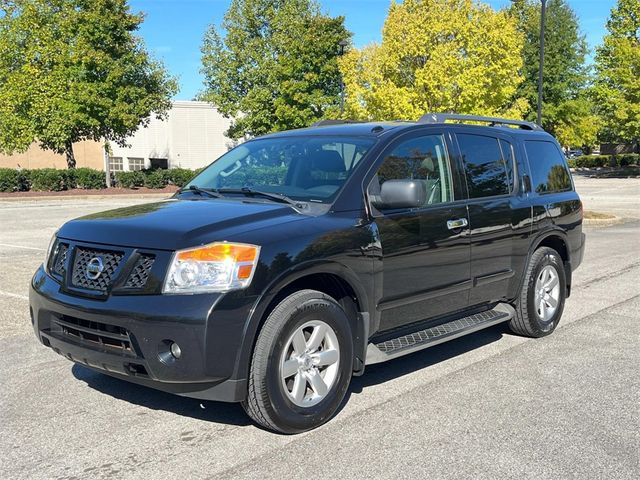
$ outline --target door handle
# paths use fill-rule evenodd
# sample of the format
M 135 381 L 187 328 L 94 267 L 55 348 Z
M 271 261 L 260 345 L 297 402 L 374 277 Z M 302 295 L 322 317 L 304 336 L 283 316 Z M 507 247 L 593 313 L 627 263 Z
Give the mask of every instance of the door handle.
M 449 220 L 447 221 L 447 225 L 448 229 L 453 230 L 465 227 L 469 224 L 466 218 L 458 218 L 460 219 Z

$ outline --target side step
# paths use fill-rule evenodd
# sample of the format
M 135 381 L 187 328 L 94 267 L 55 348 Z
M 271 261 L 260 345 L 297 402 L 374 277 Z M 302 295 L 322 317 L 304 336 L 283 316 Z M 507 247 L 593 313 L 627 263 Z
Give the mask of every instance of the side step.
M 382 342 L 376 344 L 372 343 L 368 344 L 366 360 L 367 365 L 379 363 L 421 350 L 480 330 L 512 319 L 515 313 L 514 308 L 507 304 L 498 304 L 493 309 L 465 317 L 440 325 L 418 331 Z

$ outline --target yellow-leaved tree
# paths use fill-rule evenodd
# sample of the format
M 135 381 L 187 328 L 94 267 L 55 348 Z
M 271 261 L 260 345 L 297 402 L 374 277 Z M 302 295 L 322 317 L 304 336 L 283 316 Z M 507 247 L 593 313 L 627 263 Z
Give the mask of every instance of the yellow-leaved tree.
M 404 0 L 403 4 L 392 2 L 384 25 L 382 43 L 351 50 L 341 58 L 340 65 L 346 92 L 345 117 L 357 119 L 416 119 L 426 112 L 448 112 L 503 116 L 519 118 L 527 106 L 526 99 L 514 99 L 517 86 L 522 82 L 521 72 L 523 40 L 517 31 L 515 19 L 506 11 L 495 11 L 488 5 L 471 0 Z

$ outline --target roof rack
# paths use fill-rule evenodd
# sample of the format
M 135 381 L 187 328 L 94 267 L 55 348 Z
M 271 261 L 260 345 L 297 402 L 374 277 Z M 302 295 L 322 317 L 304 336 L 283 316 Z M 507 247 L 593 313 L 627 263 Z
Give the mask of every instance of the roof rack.
M 444 123 L 448 120 L 483 122 L 490 123 L 491 126 L 502 125 L 514 125 L 526 130 L 536 130 L 543 131 L 542 127 L 532 122 L 494 117 L 443 113 L 426 113 L 418 121 L 418 123 Z
M 346 124 L 364 123 L 361 121 L 353 120 L 331 119 L 326 119 L 324 120 L 320 120 L 312 124 L 311 127 L 315 127 Z

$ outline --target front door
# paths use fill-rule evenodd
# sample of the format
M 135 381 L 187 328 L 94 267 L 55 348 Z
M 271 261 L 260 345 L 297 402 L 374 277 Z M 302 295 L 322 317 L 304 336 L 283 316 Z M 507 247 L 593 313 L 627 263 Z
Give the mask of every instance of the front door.
M 398 209 L 372 208 L 382 247 L 382 297 L 377 305 L 380 315 L 380 332 L 467 308 L 470 285 L 470 239 L 468 225 L 467 207 L 461 197 L 459 178 L 449 156 L 450 144 L 446 133 L 429 130 L 429 134 L 411 134 L 394 141 L 383 155 L 383 160 L 368 188 L 369 199 L 374 198 L 380 191 L 381 185 L 386 181 L 394 179 L 411 179 L 423 182 L 427 193 L 424 205 L 411 209 Z

